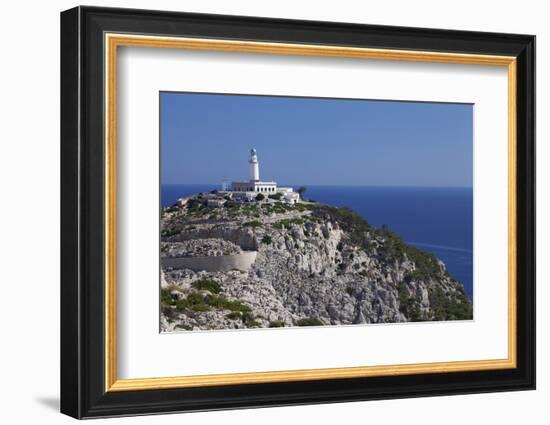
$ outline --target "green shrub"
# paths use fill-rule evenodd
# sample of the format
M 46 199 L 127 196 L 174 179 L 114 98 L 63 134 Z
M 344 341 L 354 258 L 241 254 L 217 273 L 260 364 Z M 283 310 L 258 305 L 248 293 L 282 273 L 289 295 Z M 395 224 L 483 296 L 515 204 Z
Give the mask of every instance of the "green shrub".
M 301 226 L 306 222 L 301 218 L 294 218 L 292 219 L 283 219 L 273 224 L 272 227 L 276 228 L 277 229 L 289 228 L 293 225 L 297 225 Z
M 396 233 L 392 231 L 384 224 L 378 232 L 384 239 L 383 251 L 386 258 L 390 261 L 403 261 L 406 257 L 415 264 L 415 270 L 404 277 L 407 281 L 415 280 L 426 280 L 441 275 L 441 271 L 436 256 L 412 246 L 406 244 Z
M 188 211 L 193 212 L 197 211 L 202 208 L 202 201 L 198 200 L 200 199 L 193 198 L 191 199 L 189 199 L 186 205 L 187 205 Z
M 295 203 L 297 204 L 293 204 L 289 205 L 290 208 L 294 210 L 296 210 L 300 212 L 310 211 L 314 209 L 315 207 L 314 205 L 302 203 Z M 307 201 L 310 202 L 312 201 Z
M 256 321 L 253 316 L 250 312 L 235 311 L 226 315 L 225 317 L 231 320 L 242 320 L 243 324 L 248 327 L 257 327 L 261 326 L 260 322 Z
M 229 201 L 224 204 L 224 208 L 231 212 L 234 212 L 240 210 L 241 204 L 235 201 Z
M 257 220 L 253 220 L 251 221 L 245 222 L 244 221 L 243 226 L 248 227 L 256 228 L 257 227 L 261 227 L 262 225 L 263 224 L 259 221 Z
M 180 300 L 176 303 L 177 310 L 182 311 L 187 309 L 191 309 L 192 311 L 199 312 L 203 312 L 211 310 L 210 306 L 205 302 L 205 298 L 199 292 L 193 292 L 188 295 L 186 299 Z
M 304 319 L 300 319 L 296 322 L 297 326 L 322 326 L 323 324 L 323 322 L 318 319 L 314 318 L 306 318 Z
M 261 326 L 261 323 L 255 320 L 254 319 L 253 315 L 249 312 L 246 312 L 242 313 L 242 320 L 246 327 L 257 327 Z
M 272 239 L 271 236 L 267 235 L 264 235 L 261 241 L 262 243 L 266 244 L 270 244 L 272 243 Z
M 195 311 L 196 312 L 204 312 L 212 310 L 210 309 L 212 308 L 208 305 L 203 303 L 198 303 L 200 304 L 194 304 L 190 306 L 191 310 Z
M 271 198 L 269 199 L 280 200 L 282 195 L 279 193 L 275 193 L 277 194 L 272 194 L 267 197 Z
M 239 301 L 235 300 L 230 300 L 225 297 L 221 295 L 206 295 L 204 298 L 204 303 L 208 305 L 217 309 L 227 310 L 234 311 L 232 312 L 238 311 L 242 313 L 247 313 L 251 312 L 251 308 Z
M 250 307 L 237 300 L 230 300 L 222 295 L 212 295 L 208 294 L 204 295 L 199 292 L 190 292 L 186 298 L 178 300 L 173 298 L 169 293 L 161 295 L 162 300 L 168 301 L 167 305 L 175 306 L 177 312 L 183 312 L 187 310 L 191 310 L 197 312 L 201 312 L 210 311 L 211 309 L 226 310 L 233 312 L 239 312 L 242 314 L 251 313 L 251 308 Z
M 176 301 L 176 298 L 172 296 L 171 291 L 174 289 L 168 288 L 162 288 L 161 290 L 160 297 L 161 305 L 166 306 L 174 305 Z
M 281 321 L 270 321 L 269 324 L 269 328 L 272 328 L 285 327 L 285 322 Z
M 313 205 L 313 216 L 325 220 L 327 219 L 338 223 L 341 228 L 349 234 L 349 242 L 353 245 L 364 247 L 370 239 L 369 234 L 371 227 L 366 220 L 349 208 L 345 207 L 338 208 L 325 205 Z
M 165 212 L 170 213 L 178 211 L 179 207 L 177 204 L 175 204 L 165 209 Z
M 216 294 L 220 293 L 222 290 L 222 286 L 216 281 L 212 279 L 203 278 L 198 280 L 191 283 L 191 285 L 194 289 L 201 290 L 206 290 Z
M 180 233 L 182 229 L 178 227 L 169 227 L 171 228 L 163 229 L 161 232 L 161 236 L 164 237 L 170 237 L 176 235 Z
M 177 329 L 182 329 L 187 330 L 189 331 L 193 329 L 193 327 L 188 325 L 182 324 L 178 324 L 174 327 Z
M 399 311 L 409 318 L 409 320 L 414 322 L 423 320 L 417 301 L 414 296 L 410 296 L 407 287 L 405 283 L 401 282 L 398 287 L 398 294 L 400 306 Z
M 225 317 L 231 320 L 236 320 L 241 319 L 242 315 L 242 313 L 238 312 L 232 312 L 228 314 Z
M 439 321 L 448 320 L 471 320 L 473 316 L 472 304 L 468 299 L 466 293 L 462 290 L 455 293 L 453 299 L 439 287 L 429 288 L 429 294 L 430 306 L 433 313 L 433 320 Z
M 265 199 L 265 196 L 261 193 L 260 193 L 256 196 L 256 200 L 259 201 L 261 201 Z

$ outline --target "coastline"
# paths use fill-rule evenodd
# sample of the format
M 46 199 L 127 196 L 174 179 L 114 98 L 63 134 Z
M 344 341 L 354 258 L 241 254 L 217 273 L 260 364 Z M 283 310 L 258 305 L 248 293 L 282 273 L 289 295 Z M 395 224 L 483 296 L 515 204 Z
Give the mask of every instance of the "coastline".
M 403 238 L 406 243 L 433 254 L 445 263 L 453 277 L 462 283 L 470 300 L 474 299 L 473 276 L 473 218 L 471 214 L 473 201 L 471 188 L 456 188 L 353 186 L 307 186 L 305 196 L 325 204 L 337 206 L 347 206 L 354 210 L 371 224 L 377 227 L 386 224 Z M 219 185 L 211 184 L 163 184 L 161 190 L 162 201 L 161 207 L 172 205 L 178 197 L 219 189 Z

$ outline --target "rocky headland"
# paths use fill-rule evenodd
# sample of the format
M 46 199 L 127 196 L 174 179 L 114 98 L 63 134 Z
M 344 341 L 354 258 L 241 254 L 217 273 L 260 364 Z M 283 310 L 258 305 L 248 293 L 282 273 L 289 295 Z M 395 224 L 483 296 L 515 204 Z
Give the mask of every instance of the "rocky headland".
M 277 327 L 457 320 L 472 320 L 472 306 L 461 283 L 453 279 L 442 262 L 433 255 L 406 244 L 388 227 L 376 228 L 351 210 L 310 202 L 284 203 L 276 196 L 266 197 L 254 203 L 235 202 L 228 196 L 221 202 L 210 202 L 211 194 L 197 194 L 161 211 L 161 331 L 166 332 L 185 330 L 234 329 L 260 327 Z M 182 267 L 176 266 L 179 258 L 183 258 Z

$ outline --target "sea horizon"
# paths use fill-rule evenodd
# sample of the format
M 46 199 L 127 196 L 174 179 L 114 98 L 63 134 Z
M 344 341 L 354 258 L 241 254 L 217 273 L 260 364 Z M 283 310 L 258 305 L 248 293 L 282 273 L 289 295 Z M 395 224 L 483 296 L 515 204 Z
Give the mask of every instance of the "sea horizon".
M 299 184 L 289 183 L 278 183 L 278 186 L 285 187 L 290 186 L 295 188 L 304 187 L 355 187 L 378 188 L 422 188 L 431 189 L 429 188 L 438 189 L 466 189 L 473 190 L 473 186 L 456 186 L 452 185 L 448 186 L 439 186 L 417 185 L 374 185 L 340 184 L 311 184 L 303 183 Z M 200 186 L 211 187 L 216 186 L 221 191 L 221 183 L 161 183 L 161 186 Z M 242 180 L 247 180 L 243 178 Z
M 305 187 L 304 197 L 321 203 L 338 207 L 349 207 L 357 213 L 370 224 L 376 227 L 387 225 L 401 237 L 406 243 L 433 254 L 445 263 L 451 275 L 457 280 L 462 283 L 469 298 L 473 300 L 473 188 L 456 186 L 402 186 L 390 185 L 386 186 L 366 185 L 333 185 L 281 184 L 279 186 Z M 220 184 L 191 184 L 165 183 L 161 186 L 161 207 L 167 207 L 174 204 L 178 198 L 192 195 L 196 193 L 222 189 Z

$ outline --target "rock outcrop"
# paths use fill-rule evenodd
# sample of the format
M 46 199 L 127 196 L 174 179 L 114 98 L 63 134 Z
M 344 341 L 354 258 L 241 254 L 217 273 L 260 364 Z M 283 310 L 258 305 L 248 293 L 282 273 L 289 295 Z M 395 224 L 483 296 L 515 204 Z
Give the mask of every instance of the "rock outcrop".
M 472 320 L 472 305 L 465 293 L 463 286 L 449 275 L 444 264 L 432 255 L 406 244 L 388 228 L 374 228 L 351 210 L 306 202 L 290 205 L 271 200 L 255 204 L 228 203 L 218 208 L 208 208 L 196 196 L 184 205 L 176 205 L 163 211 L 161 226 L 162 232 L 162 256 L 193 255 L 224 255 L 228 252 L 257 251 L 256 259 L 249 271 L 194 271 L 187 269 L 163 268 L 161 283 L 161 327 L 163 331 L 221 329 L 321 325 L 342 325 L 417 321 Z

